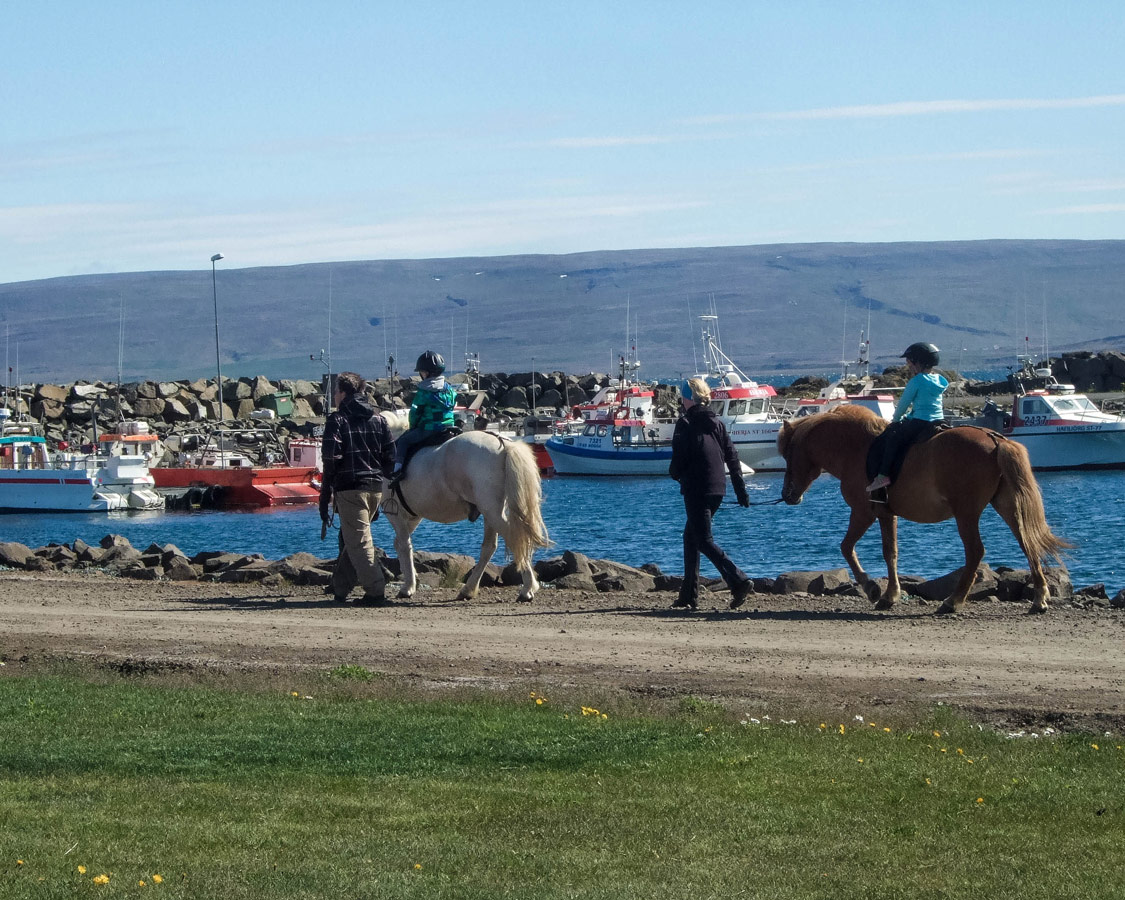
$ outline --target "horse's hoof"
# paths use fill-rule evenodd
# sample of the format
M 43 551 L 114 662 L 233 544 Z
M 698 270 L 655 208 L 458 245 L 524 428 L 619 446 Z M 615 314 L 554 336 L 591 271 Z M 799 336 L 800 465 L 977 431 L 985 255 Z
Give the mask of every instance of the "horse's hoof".
M 864 594 L 869 601 L 873 603 L 879 602 L 882 599 L 882 595 L 877 584 L 873 582 L 868 582 L 861 586 Z
M 410 599 L 413 595 L 413 591 L 400 590 L 400 592 L 396 595 L 398 599 Z
M 1049 606 L 1045 603 L 1040 604 L 1032 604 L 1028 609 L 1027 613 L 1030 615 L 1034 615 L 1045 614 L 1048 610 Z
M 878 611 L 887 611 L 893 609 L 895 603 L 895 599 L 883 598 L 875 605 L 874 609 Z
M 517 598 L 517 602 L 524 603 L 530 603 L 533 599 L 532 595 L 526 595 L 520 594 Z
M 959 610 L 954 606 L 945 601 L 936 611 L 934 615 L 949 615 L 956 614 Z

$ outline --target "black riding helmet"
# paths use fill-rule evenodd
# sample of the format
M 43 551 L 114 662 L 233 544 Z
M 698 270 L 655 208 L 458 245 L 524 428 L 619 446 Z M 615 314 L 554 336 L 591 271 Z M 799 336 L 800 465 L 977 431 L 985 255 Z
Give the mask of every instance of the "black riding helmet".
M 420 372 L 424 371 L 436 375 L 444 373 L 445 369 L 445 362 L 442 356 L 436 352 L 431 350 L 427 350 L 420 355 L 416 364 L 415 371 Z
M 918 342 L 909 346 L 901 357 L 923 368 L 930 368 L 938 365 L 940 359 L 938 347 L 931 343 L 925 342 Z

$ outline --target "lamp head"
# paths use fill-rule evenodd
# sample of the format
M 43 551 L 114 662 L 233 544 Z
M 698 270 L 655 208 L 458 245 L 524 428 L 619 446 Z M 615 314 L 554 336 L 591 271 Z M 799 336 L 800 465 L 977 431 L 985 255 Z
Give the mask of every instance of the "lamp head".
M 224 258 L 221 253 L 215 253 L 211 258 L 211 262 L 213 263 Z

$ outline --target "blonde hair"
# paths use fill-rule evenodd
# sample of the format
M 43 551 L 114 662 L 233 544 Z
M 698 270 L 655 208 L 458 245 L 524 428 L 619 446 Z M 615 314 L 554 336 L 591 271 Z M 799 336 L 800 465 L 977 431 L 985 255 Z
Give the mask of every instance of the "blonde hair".
M 693 400 L 698 403 L 708 404 L 711 399 L 711 389 L 703 379 L 698 377 L 694 377 L 688 380 L 688 385 L 691 391 Z

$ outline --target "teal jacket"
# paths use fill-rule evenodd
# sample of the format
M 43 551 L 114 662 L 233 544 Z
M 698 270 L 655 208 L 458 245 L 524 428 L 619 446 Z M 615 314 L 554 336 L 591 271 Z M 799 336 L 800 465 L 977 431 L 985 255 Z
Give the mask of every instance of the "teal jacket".
M 943 421 L 944 415 L 942 396 L 948 385 L 948 380 L 939 373 L 918 373 L 908 382 L 896 407 L 892 421 L 897 422 L 906 417 L 930 421 Z
M 456 390 L 445 383 L 443 374 L 420 382 L 413 399 L 409 415 L 410 428 L 426 431 L 436 431 L 456 426 L 453 412 L 456 400 Z

